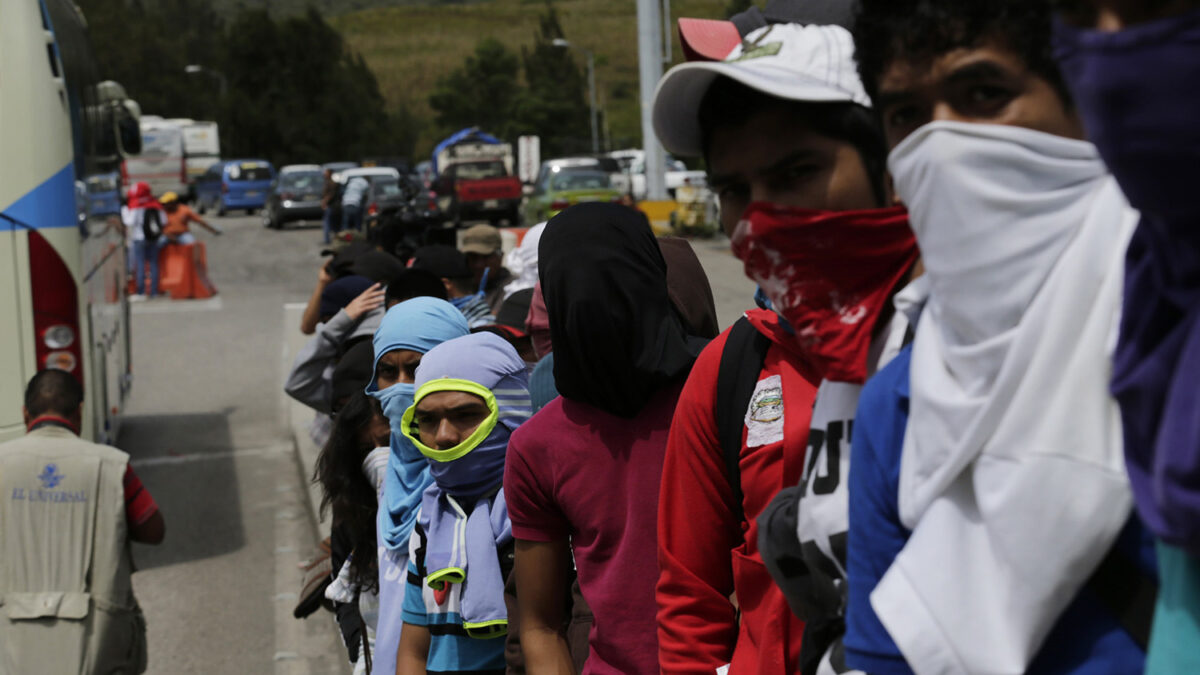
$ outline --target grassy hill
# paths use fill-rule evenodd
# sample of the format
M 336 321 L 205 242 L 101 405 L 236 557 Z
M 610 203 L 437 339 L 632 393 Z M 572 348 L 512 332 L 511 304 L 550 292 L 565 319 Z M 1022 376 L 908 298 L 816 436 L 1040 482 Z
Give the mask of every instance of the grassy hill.
M 522 45 L 532 45 L 538 16 L 546 10 L 544 0 L 480 0 L 473 2 L 390 2 L 388 6 L 344 12 L 348 6 L 380 4 L 377 0 L 326 0 L 316 3 L 319 8 L 330 10 L 328 20 L 342 33 L 351 49 L 362 54 L 377 76 L 382 92 L 390 107 L 406 106 L 425 125 L 417 145 L 417 155 L 426 155 L 441 136 L 434 127 L 428 97 L 437 79 L 460 65 L 482 37 L 494 37 L 519 54 Z M 599 107 L 607 111 L 613 148 L 640 143 L 640 124 L 636 14 L 636 0 L 557 0 L 555 4 L 568 40 L 595 53 Z M 673 0 L 671 26 L 679 16 L 721 18 L 729 0 Z M 274 12 L 292 0 L 270 0 Z M 674 62 L 680 61 L 677 43 Z M 581 68 L 585 62 L 582 54 L 578 55 Z

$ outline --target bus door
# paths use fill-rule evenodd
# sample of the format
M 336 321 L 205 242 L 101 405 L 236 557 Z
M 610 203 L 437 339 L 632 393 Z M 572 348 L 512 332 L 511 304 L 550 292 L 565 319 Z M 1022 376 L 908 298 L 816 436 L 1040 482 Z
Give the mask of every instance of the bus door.
M 26 350 L 22 344 L 23 331 L 20 320 L 13 320 L 21 316 L 18 295 L 23 284 L 19 283 L 16 244 L 16 236 L 10 223 L 0 219 L 0 315 L 7 318 L 0 322 L 0 372 L 8 382 L 23 384 L 26 380 L 23 359 Z M 0 439 L 16 437 L 24 433 L 22 412 L 23 402 L 23 386 L 0 386 Z

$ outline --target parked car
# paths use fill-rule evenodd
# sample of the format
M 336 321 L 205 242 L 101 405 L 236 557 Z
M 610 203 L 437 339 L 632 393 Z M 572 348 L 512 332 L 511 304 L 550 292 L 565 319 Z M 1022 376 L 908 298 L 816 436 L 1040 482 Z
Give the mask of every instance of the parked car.
M 388 167 L 352 167 L 333 174 L 333 179 L 337 184 L 337 191 L 331 205 L 331 221 L 337 224 L 342 223 L 342 214 L 341 201 L 344 190 L 349 180 L 355 177 L 365 178 L 370 184 L 379 179 L 398 180 L 400 176 L 399 170 Z
M 321 165 L 321 170 L 332 170 L 336 178 L 337 175 L 346 170 L 359 167 L 358 163 L 350 161 L 337 161 L 335 162 L 329 162 Z
M 612 185 L 611 174 L 594 166 L 555 166 L 544 171 L 528 196 L 524 211 L 526 224 L 531 225 L 545 221 L 573 205 L 584 202 L 605 201 L 619 201 L 623 193 Z
M 601 171 L 609 174 L 612 188 L 624 193 L 630 192 L 631 186 L 630 177 L 620 159 L 609 156 L 592 157 L 588 156 L 549 159 L 542 163 L 537 178 L 532 185 L 540 185 L 551 171 L 564 168 L 589 168 Z
M 220 216 L 226 214 L 229 210 L 244 209 L 248 215 L 252 215 L 265 204 L 276 174 L 274 167 L 268 161 L 253 159 L 223 161 L 214 165 L 197 181 L 196 188 L 199 213 L 205 213 L 210 209 Z
M 322 218 L 321 198 L 324 185 L 324 176 L 321 167 L 317 165 L 290 165 L 280 169 L 278 177 L 272 184 L 263 212 L 263 225 L 271 229 L 281 229 L 289 222 L 309 220 L 318 220 Z
M 668 195 L 673 200 L 676 195 L 676 190 L 685 185 L 696 187 L 704 187 L 707 183 L 705 171 L 688 170 L 683 162 L 666 155 L 665 160 L 665 185 Z M 641 200 L 646 197 L 646 182 L 644 158 L 640 157 L 633 160 L 629 169 L 632 187 L 632 192 L 636 199 Z

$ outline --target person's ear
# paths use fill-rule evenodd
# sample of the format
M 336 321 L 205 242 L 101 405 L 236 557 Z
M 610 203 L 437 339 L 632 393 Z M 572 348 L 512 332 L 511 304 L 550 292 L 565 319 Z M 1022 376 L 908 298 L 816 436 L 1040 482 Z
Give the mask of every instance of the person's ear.
M 32 418 L 28 410 L 25 406 L 22 406 L 22 410 L 24 423 L 27 428 L 32 420 Z

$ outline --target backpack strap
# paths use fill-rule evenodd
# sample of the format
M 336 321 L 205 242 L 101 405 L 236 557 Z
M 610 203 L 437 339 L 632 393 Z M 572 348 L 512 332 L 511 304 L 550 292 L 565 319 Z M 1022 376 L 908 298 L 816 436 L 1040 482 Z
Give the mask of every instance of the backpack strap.
M 742 431 L 745 425 L 745 416 L 756 386 L 771 342 L 757 331 L 747 318 L 742 317 L 732 327 L 722 352 L 717 379 L 716 416 L 717 435 L 722 451 L 733 497 L 732 510 L 740 523 L 745 521 L 739 463 L 742 446 Z

